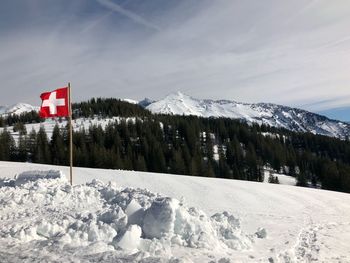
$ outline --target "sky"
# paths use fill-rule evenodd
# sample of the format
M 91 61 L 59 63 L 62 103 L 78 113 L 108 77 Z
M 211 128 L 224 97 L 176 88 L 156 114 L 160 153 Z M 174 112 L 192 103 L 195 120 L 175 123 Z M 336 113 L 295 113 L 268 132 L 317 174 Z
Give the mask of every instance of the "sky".
M 80 101 L 95 97 L 113 97 L 140 100 L 144 98 L 160 99 L 172 92 L 180 91 L 197 98 L 226 99 L 244 102 L 271 102 L 322 113 L 333 118 L 350 121 L 350 0 L 330 0 L 247 0 L 243 1 L 211 0 L 60 0 L 2 0 L 0 4 L 0 72 L 1 88 L 0 105 L 9 105 L 21 102 L 40 105 L 39 93 L 64 86 L 71 82 L 73 100 Z

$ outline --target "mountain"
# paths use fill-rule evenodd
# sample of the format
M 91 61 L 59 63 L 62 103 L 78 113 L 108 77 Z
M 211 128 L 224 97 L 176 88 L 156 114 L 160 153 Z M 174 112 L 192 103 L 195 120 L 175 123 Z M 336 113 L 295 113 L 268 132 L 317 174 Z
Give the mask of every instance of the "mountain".
M 263 125 L 250 125 L 244 121 L 225 118 L 199 118 L 191 116 L 152 114 L 138 105 L 127 103 L 118 99 L 101 99 L 73 104 L 77 112 L 73 122 L 74 136 L 80 139 L 73 142 L 76 149 L 75 166 L 160 172 L 232 179 L 240 179 L 260 182 L 264 180 L 264 170 L 269 170 L 268 181 L 277 182 L 274 173 L 286 174 L 294 181 L 289 183 L 350 193 L 350 141 L 327 136 L 317 136 L 310 133 L 299 133 Z M 67 119 L 52 119 L 40 120 L 36 114 L 30 113 L 17 117 L 10 117 L 0 120 L 0 160 L 4 160 L 59 164 L 63 165 L 67 164 Z M 29 149 L 26 145 L 32 145 Z
M 265 124 L 274 127 L 281 128 L 285 128 L 292 131 L 301 132 L 306 132 L 344 139 L 350 136 L 350 123 L 334 120 L 321 115 L 304 110 L 270 103 L 260 103 L 252 104 L 226 100 L 197 99 L 179 92 L 171 94 L 160 100 L 156 101 L 146 98 L 138 102 L 134 100 L 126 99 L 124 101 L 141 106 L 155 113 L 178 115 L 191 115 L 205 117 L 223 117 L 243 120 L 249 123 Z M 40 108 L 24 103 L 19 103 L 9 107 L 0 106 L 0 116 L 5 116 L 11 114 L 19 114 L 32 111 L 38 111 Z
M 280 128 L 285 128 L 292 131 L 301 132 L 306 132 L 340 138 L 347 138 L 350 134 L 350 124 L 345 122 L 330 119 L 324 116 L 300 109 L 269 103 L 260 103 L 252 104 L 226 100 L 214 100 L 204 99 L 206 100 L 197 99 L 179 92 L 168 95 L 163 99 L 150 104 L 145 108 L 154 113 L 181 115 L 192 115 L 204 117 L 222 117 L 245 120 L 249 123 L 253 123 L 264 124 Z
M 17 103 L 17 104 L 10 106 L 0 106 L 0 116 L 5 116 L 11 114 L 15 114 L 19 115 L 26 112 L 37 111 L 39 110 L 39 107 L 37 107 L 24 103 Z
M 145 108 L 151 104 L 155 102 L 157 102 L 148 98 L 146 98 L 138 102 L 138 106 L 139 104 L 140 106 Z

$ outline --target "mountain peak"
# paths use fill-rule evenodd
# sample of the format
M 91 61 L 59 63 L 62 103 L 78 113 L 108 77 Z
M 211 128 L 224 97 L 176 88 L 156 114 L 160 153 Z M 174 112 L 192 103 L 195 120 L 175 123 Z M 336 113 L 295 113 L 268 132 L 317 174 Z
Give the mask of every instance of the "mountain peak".
M 33 106 L 29 104 L 25 103 L 19 103 L 9 106 L 0 106 L 0 116 L 6 116 L 4 115 L 14 114 L 19 115 L 26 112 L 37 111 L 39 110 L 39 107 Z

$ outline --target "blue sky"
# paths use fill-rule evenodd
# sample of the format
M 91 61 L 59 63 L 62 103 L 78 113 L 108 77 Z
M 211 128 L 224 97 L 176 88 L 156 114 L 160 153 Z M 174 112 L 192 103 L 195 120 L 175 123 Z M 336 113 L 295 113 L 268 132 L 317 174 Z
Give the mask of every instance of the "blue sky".
M 324 115 L 325 115 L 330 118 L 339 120 L 350 121 L 350 107 L 342 107 L 340 108 L 335 108 L 322 111 L 320 111 L 317 113 Z
M 159 99 L 172 92 L 179 91 L 198 98 L 227 99 L 246 102 L 270 102 L 298 107 L 344 120 L 350 120 L 350 30 L 350 0 L 338 0 L 336 5 L 328 0 L 248 0 L 244 1 L 208 0 L 73 0 L 2 0 L 0 8 L 0 68 L 1 90 L 0 105 L 8 105 L 20 102 L 39 104 L 39 94 L 43 91 L 57 88 L 71 81 L 73 89 L 73 98 L 78 101 L 98 96 L 140 99 L 147 97 Z

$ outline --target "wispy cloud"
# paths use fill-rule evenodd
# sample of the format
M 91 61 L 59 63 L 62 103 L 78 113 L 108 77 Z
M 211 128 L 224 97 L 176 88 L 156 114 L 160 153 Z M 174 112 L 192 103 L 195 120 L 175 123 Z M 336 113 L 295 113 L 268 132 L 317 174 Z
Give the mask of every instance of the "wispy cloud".
M 110 0 L 97 0 L 97 2 L 109 9 L 114 11 L 120 14 L 129 18 L 133 21 L 148 28 L 158 31 L 160 30 L 160 27 L 148 21 L 139 15 L 123 8 L 119 5 L 115 3 Z
M 249 102 L 271 102 L 293 106 L 301 106 L 309 110 L 321 110 L 350 105 L 350 42 L 346 38 L 350 23 L 350 0 L 338 0 L 337 5 L 325 0 L 314 1 L 311 6 L 303 0 L 284 1 L 268 0 L 233 1 L 187 0 L 168 1 L 160 0 L 130 0 L 126 6 L 123 0 L 72 1 L 68 0 L 57 1 L 35 0 L 35 10 L 28 13 L 29 2 L 24 5 L 21 1 L 3 0 L 6 4 L 0 10 L 0 69 L 1 89 L 0 105 L 21 102 L 38 103 L 38 95 L 42 90 L 72 82 L 74 100 L 81 100 L 96 96 L 108 96 L 138 99 L 147 97 L 158 99 L 171 92 L 179 90 L 195 97 L 219 99 L 224 98 Z M 293 14 L 297 14 L 296 19 L 285 20 Z
M 93 29 L 98 25 L 104 21 L 102 20 L 104 20 L 109 17 L 109 16 L 113 14 L 113 11 L 111 11 L 107 13 L 102 15 L 99 17 L 88 23 L 85 27 L 85 28 L 82 29 L 80 33 L 85 33 L 92 29 Z
M 307 108 L 312 109 L 316 111 L 323 111 L 329 109 L 333 109 L 349 106 L 350 105 L 349 100 L 350 102 L 350 95 L 342 96 L 336 96 L 336 93 L 332 98 L 328 99 L 320 100 L 312 100 L 309 102 L 305 104 L 298 104 L 297 106 L 301 108 Z

